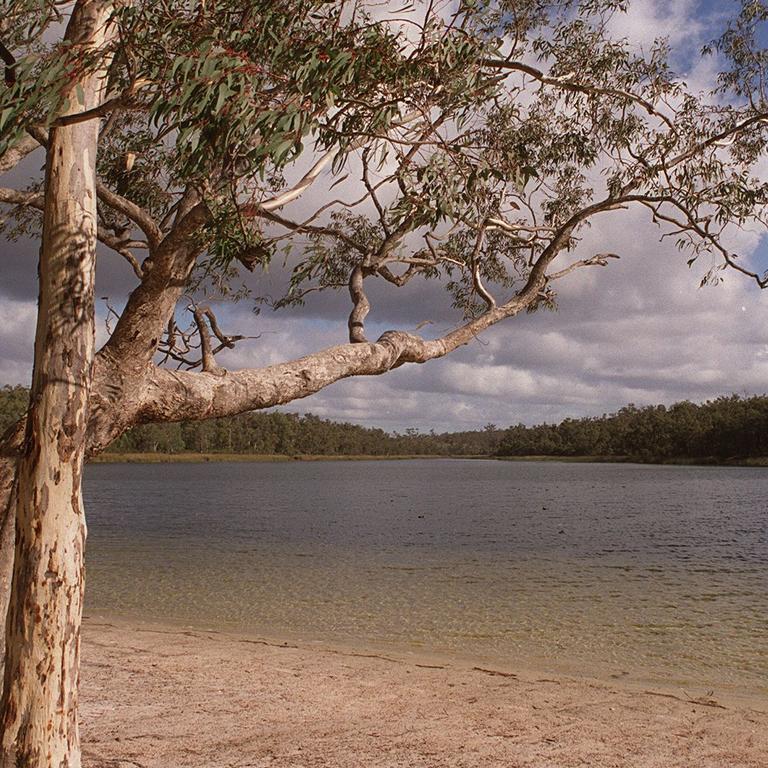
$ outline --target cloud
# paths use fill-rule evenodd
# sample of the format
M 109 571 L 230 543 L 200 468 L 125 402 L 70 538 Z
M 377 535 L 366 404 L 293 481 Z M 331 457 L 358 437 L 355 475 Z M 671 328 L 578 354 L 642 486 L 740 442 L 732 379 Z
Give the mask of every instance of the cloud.
M 625 38 L 638 50 L 648 51 L 657 39 L 666 38 L 672 48 L 690 50 L 691 45 L 700 41 L 708 28 L 705 19 L 708 14 L 703 13 L 702 3 L 691 0 L 632 0 L 626 13 L 618 13 L 613 16 L 608 26 L 609 31 L 616 37 Z

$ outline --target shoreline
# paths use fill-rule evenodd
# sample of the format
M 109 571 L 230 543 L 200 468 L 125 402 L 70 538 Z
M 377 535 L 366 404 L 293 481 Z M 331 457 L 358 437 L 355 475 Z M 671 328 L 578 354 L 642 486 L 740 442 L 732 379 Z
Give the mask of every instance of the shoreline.
M 585 764 L 597 768 L 630 765 L 634 768 L 723 768 L 760 768 L 768 748 L 768 713 L 761 709 L 681 692 L 625 687 L 619 680 L 610 682 L 545 673 L 518 665 L 486 665 L 416 653 L 407 655 L 305 641 L 287 642 L 264 637 L 92 616 L 84 621 L 82 706 L 84 765 L 93 767 L 242 766 L 357 768 L 361 765 L 457 768 L 484 766 L 563 768 Z
M 555 456 L 541 455 L 519 456 L 463 455 L 418 454 L 388 455 L 317 455 L 301 454 L 295 455 L 273 454 L 217 453 L 151 453 L 102 453 L 89 459 L 88 463 L 99 464 L 225 463 L 229 462 L 252 463 L 276 463 L 342 461 L 399 461 L 422 460 L 485 460 L 489 461 L 617 464 L 636 464 L 642 466 L 738 467 L 759 468 L 768 467 L 768 457 L 760 457 L 719 461 L 714 459 L 696 459 L 688 457 L 678 457 L 661 461 L 641 461 L 635 457 L 601 456 Z
M 375 461 L 382 460 L 389 461 L 451 459 L 491 460 L 495 457 L 479 455 L 465 455 L 449 456 L 428 454 L 398 455 L 319 455 L 301 454 L 295 455 L 273 454 L 204 453 L 180 453 L 176 454 L 160 453 L 103 453 L 88 459 L 89 463 L 98 464 L 129 463 L 145 463 L 149 464 L 168 463 L 225 463 L 229 462 L 258 463 L 322 462 L 329 461 Z
M 367 658 L 380 658 L 394 663 L 412 664 L 418 667 L 484 671 L 502 676 L 511 674 L 533 678 L 555 678 L 588 685 L 604 685 L 624 692 L 681 698 L 717 707 L 754 709 L 768 716 L 768 691 L 757 690 L 729 682 L 696 682 L 689 680 L 662 679 L 647 669 L 626 670 L 611 666 L 586 666 L 583 660 L 571 661 L 525 655 L 509 658 L 469 651 L 440 649 L 418 644 L 413 645 L 365 639 L 334 637 L 323 638 L 266 627 L 252 629 L 235 626 L 216 626 L 207 623 L 191 624 L 187 620 L 147 618 L 129 614 L 115 615 L 99 611 L 85 613 L 82 626 L 111 626 L 120 631 L 176 634 L 204 637 L 214 641 L 246 643 L 279 648 L 292 648 L 311 653 L 325 653 Z

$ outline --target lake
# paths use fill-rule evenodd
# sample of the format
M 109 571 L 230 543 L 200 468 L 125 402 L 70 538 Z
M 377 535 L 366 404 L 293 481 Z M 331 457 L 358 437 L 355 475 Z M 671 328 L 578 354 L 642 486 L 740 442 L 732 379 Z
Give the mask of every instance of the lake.
M 436 459 L 407 461 L 89 465 L 84 481 L 89 529 L 86 614 L 186 624 L 196 627 L 353 645 L 364 648 L 410 650 L 600 677 L 655 682 L 761 696 L 768 694 L 768 473 L 767 469 L 519 462 Z

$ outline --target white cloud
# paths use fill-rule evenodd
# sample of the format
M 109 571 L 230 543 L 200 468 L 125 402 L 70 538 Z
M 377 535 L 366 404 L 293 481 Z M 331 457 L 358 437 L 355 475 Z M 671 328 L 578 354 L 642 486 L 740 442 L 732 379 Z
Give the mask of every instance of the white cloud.
M 615 14 L 609 24 L 609 30 L 615 37 L 624 37 L 639 50 L 648 51 L 657 38 L 667 38 L 672 47 L 683 45 L 689 46 L 704 34 L 705 26 L 700 20 L 701 12 L 700 3 L 690 0 L 632 0 L 627 13 Z

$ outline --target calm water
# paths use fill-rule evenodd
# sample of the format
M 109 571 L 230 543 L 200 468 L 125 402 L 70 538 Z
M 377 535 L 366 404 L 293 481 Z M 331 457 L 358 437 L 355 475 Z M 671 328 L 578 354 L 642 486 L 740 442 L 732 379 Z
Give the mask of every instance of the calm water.
M 768 470 L 750 469 L 433 460 L 429 461 L 171 465 L 94 465 L 87 468 L 86 487 L 89 521 L 87 612 L 270 634 L 348 642 L 380 648 L 411 648 L 604 676 L 611 675 L 762 695 L 768 694 Z

